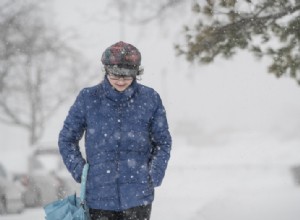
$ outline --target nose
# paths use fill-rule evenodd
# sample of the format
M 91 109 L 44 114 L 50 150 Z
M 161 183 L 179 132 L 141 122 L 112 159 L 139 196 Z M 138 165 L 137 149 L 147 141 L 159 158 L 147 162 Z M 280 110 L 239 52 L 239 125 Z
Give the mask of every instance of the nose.
M 119 85 L 123 85 L 126 84 L 126 80 L 125 82 L 124 78 L 120 78 L 115 82 Z

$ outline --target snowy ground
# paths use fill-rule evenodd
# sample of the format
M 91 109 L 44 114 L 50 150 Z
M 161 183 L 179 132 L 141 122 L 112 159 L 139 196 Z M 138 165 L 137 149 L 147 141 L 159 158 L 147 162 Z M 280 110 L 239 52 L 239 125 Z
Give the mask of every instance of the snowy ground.
M 287 220 L 300 219 L 300 188 L 295 185 L 291 174 L 290 167 L 295 164 L 300 163 L 300 150 L 297 143 L 289 143 L 282 145 L 271 140 L 265 140 L 259 139 L 255 141 L 249 140 L 248 136 L 243 140 L 238 140 L 232 145 L 198 148 L 194 147 L 178 146 L 173 153 L 173 159 L 168 171 L 168 175 L 163 187 L 157 191 L 157 199 L 154 205 L 153 218 L 157 220 L 161 219 L 172 220 L 170 219 L 203 220 L 225 220 L 229 219 L 244 220 Z
M 299 141 L 282 142 L 269 138 L 248 134 L 231 137 L 235 140 L 221 146 L 190 146 L 181 140 L 175 140 L 169 168 L 163 185 L 156 190 L 156 198 L 153 207 L 152 220 L 172 220 L 176 219 L 189 220 L 270 220 L 300 220 L 300 187 L 294 183 L 290 167 L 300 163 L 300 154 Z M 35 219 L 44 219 L 44 213 L 42 209 L 27 209 L 20 215 L 13 215 L 1 216 L 0 220 Z

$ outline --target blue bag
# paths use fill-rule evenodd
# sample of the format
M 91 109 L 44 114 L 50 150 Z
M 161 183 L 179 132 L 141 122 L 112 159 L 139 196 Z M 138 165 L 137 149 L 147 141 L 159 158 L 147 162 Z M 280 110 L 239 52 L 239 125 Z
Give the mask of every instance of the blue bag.
M 80 198 L 76 197 L 76 194 L 72 195 L 69 196 L 63 199 L 58 200 L 44 206 L 44 208 L 46 215 L 45 219 L 48 220 L 90 220 L 89 211 L 85 201 L 86 185 L 87 174 L 89 166 L 87 163 L 86 163 L 83 169 L 81 181 L 81 185 Z

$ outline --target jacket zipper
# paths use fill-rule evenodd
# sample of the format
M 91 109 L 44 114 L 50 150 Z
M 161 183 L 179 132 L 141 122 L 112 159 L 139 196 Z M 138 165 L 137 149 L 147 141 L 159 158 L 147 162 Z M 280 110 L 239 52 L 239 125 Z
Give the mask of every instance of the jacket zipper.
M 118 109 L 118 116 L 117 120 L 118 126 L 119 137 L 117 138 L 119 138 L 117 142 L 117 176 L 118 174 L 117 181 L 117 188 L 119 204 L 120 210 L 121 208 L 121 203 L 120 186 L 120 181 L 119 183 L 120 177 L 120 153 L 121 137 L 121 107 L 119 104 Z

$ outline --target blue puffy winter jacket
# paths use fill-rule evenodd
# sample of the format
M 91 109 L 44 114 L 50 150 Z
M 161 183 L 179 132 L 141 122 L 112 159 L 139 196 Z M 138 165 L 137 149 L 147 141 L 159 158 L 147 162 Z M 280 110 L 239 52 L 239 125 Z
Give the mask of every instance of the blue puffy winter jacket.
M 86 162 L 83 158 L 79 148 L 79 141 L 85 132 L 85 145 L 87 162 L 91 165 L 88 173 L 86 194 L 87 204 L 90 208 L 97 209 L 121 211 L 132 207 L 149 204 L 154 200 L 154 187 L 159 186 L 162 182 L 170 155 L 171 145 L 171 138 L 168 128 L 165 110 L 157 92 L 150 88 L 133 81 L 130 87 L 123 92 L 115 91 L 106 77 L 101 83 L 93 87 L 82 90 L 70 110 L 59 136 L 59 147 L 64 163 L 76 181 L 80 182 L 83 167 Z

